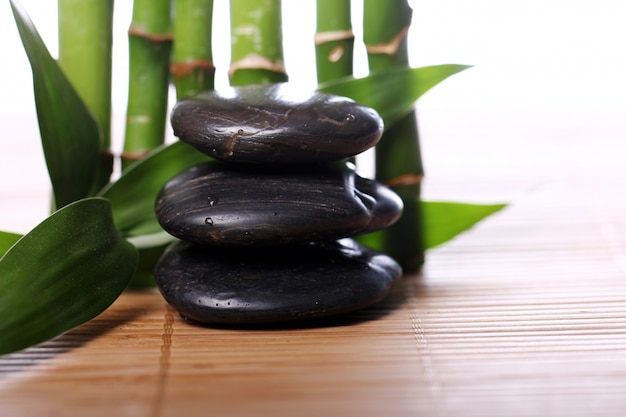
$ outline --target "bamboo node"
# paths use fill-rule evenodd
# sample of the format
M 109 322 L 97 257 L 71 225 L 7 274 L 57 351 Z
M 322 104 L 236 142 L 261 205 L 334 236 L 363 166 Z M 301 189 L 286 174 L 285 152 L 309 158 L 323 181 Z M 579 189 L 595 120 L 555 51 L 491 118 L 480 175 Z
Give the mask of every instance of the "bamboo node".
M 244 69 L 265 70 L 285 74 L 287 74 L 282 60 L 274 61 L 257 54 L 251 54 L 237 61 L 231 63 L 228 73 L 231 78 L 236 71 Z
M 183 61 L 179 62 L 172 62 L 170 65 L 170 71 L 171 75 L 175 78 L 181 78 L 192 74 L 196 70 L 200 70 L 213 73 L 215 72 L 215 67 L 213 61 L 209 60 L 193 59 Z
M 392 187 L 417 185 L 421 183 L 423 179 L 423 175 L 409 174 L 404 174 L 388 180 L 383 183 L 386 185 Z
M 146 157 L 150 152 L 149 150 L 145 150 L 147 151 L 142 151 L 136 152 L 126 151 L 122 152 L 120 156 L 122 160 L 130 162 L 132 162 L 140 160 Z
M 149 115 L 143 115 L 139 114 L 141 115 L 136 115 L 128 116 L 127 119 L 127 123 L 130 124 L 146 124 L 151 123 L 152 119 Z
M 400 45 L 407 35 L 409 30 L 409 26 L 405 26 L 395 37 L 388 42 L 378 44 L 366 45 L 366 49 L 367 53 L 374 54 L 381 54 L 394 55 L 397 51 Z
M 347 30 L 331 31 L 321 32 L 315 33 L 314 38 L 315 45 L 319 45 L 330 42 L 337 41 L 354 39 L 354 35 L 352 29 Z
M 148 33 L 144 28 L 135 25 L 131 25 L 128 30 L 128 35 L 148 40 L 151 42 L 156 43 L 171 42 L 173 39 L 173 33 L 168 33 L 158 34 Z

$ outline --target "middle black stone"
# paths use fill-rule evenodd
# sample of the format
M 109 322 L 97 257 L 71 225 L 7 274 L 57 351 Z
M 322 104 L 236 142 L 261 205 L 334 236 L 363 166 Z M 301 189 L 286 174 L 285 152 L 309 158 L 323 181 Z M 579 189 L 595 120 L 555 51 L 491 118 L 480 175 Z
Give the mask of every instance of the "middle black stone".
M 397 194 L 378 182 L 358 176 L 350 164 L 337 163 L 308 170 L 283 167 L 255 166 L 251 168 L 215 162 L 209 162 L 191 168 L 178 175 L 166 184 L 157 198 L 156 207 L 157 218 L 164 229 L 175 237 L 194 243 L 225 246 L 265 246 L 338 239 L 383 229 L 397 220 L 401 213 L 403 205 Z

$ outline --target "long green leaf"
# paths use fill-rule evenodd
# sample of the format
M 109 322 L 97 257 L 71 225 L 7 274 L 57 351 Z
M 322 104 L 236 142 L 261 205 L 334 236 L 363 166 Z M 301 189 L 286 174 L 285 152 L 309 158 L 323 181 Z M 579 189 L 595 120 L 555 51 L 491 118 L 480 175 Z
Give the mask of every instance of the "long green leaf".
M 432 248 L 448 241 L 459 234 L 469 229 L 477 223 L 485 218 L 506 207 L 506 204 L 496 204 L 488 205 L 448 202 L 434 202 L 422 202 L 424 225 L 424 239 L 426 248 Z
M 54 337 L 91 319 L 106 309 L 126 287 L 136 268 L 137 250 L 119 234 L 113 223 L 110 203 L 103 198 L 88 198 L 68 205 L 53 214 L 17 242 L 0 260 L 0 354 L 16 351 Z
M 471 228 L 477 223 L 507 206 L 504 204 L 492 204 L 490 205 L 447 202 L 421 201 L 423 221 L 423 240 L 425 249 L 430 249 L 446 242 Z M 358 237 L 360 242 L 374 249 L 384 251 L 384 236 L 382 231 L 381 231 Z
M 158 193 L 164 184 L 175 175 L 192 165 L 205 161 L 209 158 L 183 142 L 176 142 L 170 145 L 163 146 L 155 150 L 148 157 L 129 166 L 119 180 L 104 188 L 98 195 L 111 200 L 116 227 L 126 236 L 135 236 L 147 234 L 161 234 L 164 230 L 159 226 L 154 213 L 154 204 Z M 157 244 L 163 244 L 162 239 L 157 238 Z M 142 245 L 146 247 L 150 245 Z
M 0 257 L 3 256 L 10 247 L 17 242 L 22 235 L 14 233 L 8 232 L 0 231 Z
M 445 64 L 415 68 L 398 68 L 374 72 L 367 76 L 362 78 L 347 77 L 321 84 L 318 89 L 321 91 L 349 97 L 358 102 L 375 109 L 383 119 L 385 127 L 390 127 L 396 121 L 412 109 L 416 100 L 433 87 L 447 78 L 470 67 L 466 65 L 452 64 Z
M 13 13 L 24 47 L 32 68 L 34 92 L 43 149 L 54 193 L 55 207 L 60 207 L 84 197 L 89 196 L 95 182 L 99 160 L 99 143 L 102 132 L 98 124 L 49 52 L 25 10 L 17 1 L 10 1 Z

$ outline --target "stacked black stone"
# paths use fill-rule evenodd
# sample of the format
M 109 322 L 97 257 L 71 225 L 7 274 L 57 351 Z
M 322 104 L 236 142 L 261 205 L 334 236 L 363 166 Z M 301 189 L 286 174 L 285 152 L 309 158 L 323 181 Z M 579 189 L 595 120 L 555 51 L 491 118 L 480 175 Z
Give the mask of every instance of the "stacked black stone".
M 351 237 L 385 228 L 397 220 L 402 210 L 402 201 L 395 193 L 378 182 L 360 177 L 347 159 L 375 145 L 382 134 L 382 120 L 374 110 L 342 97 L 316 92 L 303 92 L 285 83 L 266 86 L 237 87 L 203 93 L 179 102 L 171 113 L 174 133 L 182 140 L 215 159 L 182 172 L 164 186 L 156 201 L 157 218 L 164 229 L 181 240 L 168 248 L 154 270 L 155 281 L 164 298 L 184 317 L 198 322 L 237 324 L 280 322 L 314 318 L 352 311 L 372 305 L 384 297 L 401 275 L 401 268 L 393 259 L 356 243 Z

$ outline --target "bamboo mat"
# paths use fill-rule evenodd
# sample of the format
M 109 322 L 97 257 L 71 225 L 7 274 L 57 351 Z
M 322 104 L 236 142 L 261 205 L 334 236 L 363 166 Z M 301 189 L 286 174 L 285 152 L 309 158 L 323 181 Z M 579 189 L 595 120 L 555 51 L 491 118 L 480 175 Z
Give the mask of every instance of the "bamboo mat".
M 518 196 L 511 206 L 446 245 L 430 252 L 422 274 L 406 276 L 382 304 L 352 316 L 305 327 L 258 330 L 236 330 L 195 327 L 185 322 L 154 292 L 125 293 L 113 306 L 96 319 L 52 341 L 0 359 L 0 416 L 13 416 L 322 416 L 623 416 L 626 405 L 626 197 L 618 193 L 621 183 L 561 179 L 536 185 Z M 473 184 L 478 194 L 482 188 L 510 190 L 511 182 Z

